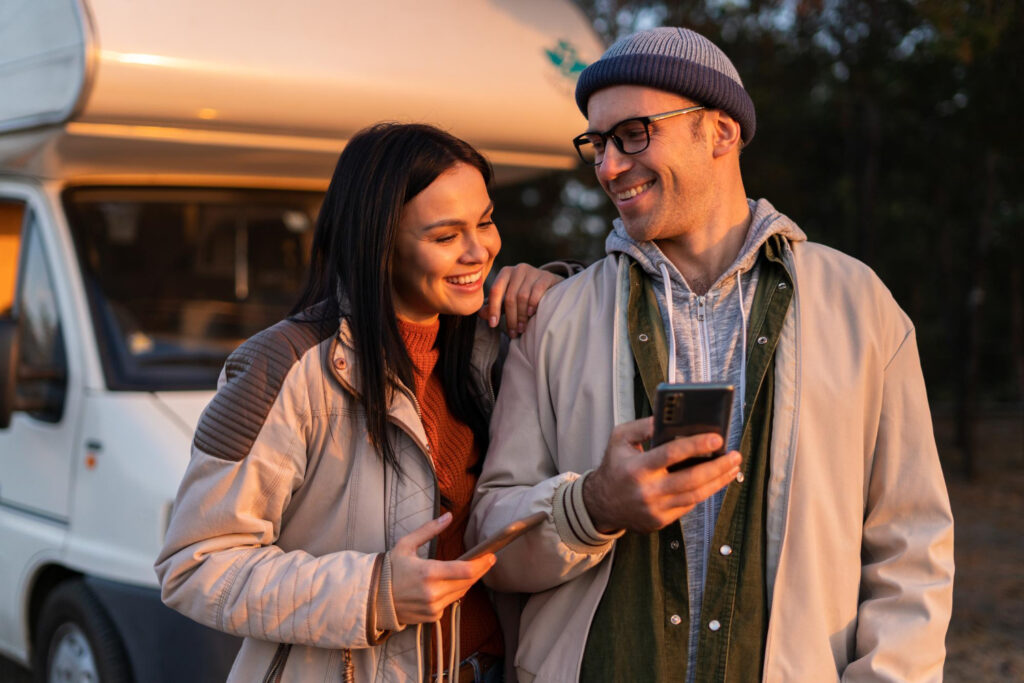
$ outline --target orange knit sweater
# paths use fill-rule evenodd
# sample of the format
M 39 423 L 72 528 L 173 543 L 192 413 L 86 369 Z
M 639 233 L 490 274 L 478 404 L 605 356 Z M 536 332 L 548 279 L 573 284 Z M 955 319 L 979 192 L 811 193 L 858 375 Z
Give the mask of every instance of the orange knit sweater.
M 464 536 L 468 521 L 470 504 L 477 478 L 470 470 L 477 462 L 479 456 L 470 428 L 450 413 L 446 402 L 438 363 L 439 349 L 435 346 L 440 324 L 439 319 L 429 324 L 419 324 L 398 320 L 398 326 L 414 369 L 414 391 L 429 444 L 442 498 L 442 512 L 451 511 L 453 521 L 438 537 L 437 560 L 455 560 L 465 551 Z M 482 584 L 478 583 L 463 597 L 460 634 L 462 655 L 467 656 L 478 651 L 500 656 L 504 653 L 501 631 L 492 605 Z M 449 633 L 448 615 L 447 611 L 442 625 L 444 634 Z M 446 659 L 449 644 L 445 643 Z

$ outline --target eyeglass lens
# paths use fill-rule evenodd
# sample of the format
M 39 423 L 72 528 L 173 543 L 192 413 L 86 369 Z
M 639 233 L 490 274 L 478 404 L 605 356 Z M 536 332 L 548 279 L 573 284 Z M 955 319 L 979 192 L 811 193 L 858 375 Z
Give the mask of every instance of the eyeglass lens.
M 647 126 L 642 119 L 629 119 L 621 122 L 606 134 L 596 133 L 588 133 L 581 135 L 574 141 L 579 154 L 585 163 L 594 164 L 600 163 L 603 158 L 605 150 L 606 138 L 610 138 L 621 153 L 628 154 L 636 154 L 646 149 L 649 143 L 649 134 Z

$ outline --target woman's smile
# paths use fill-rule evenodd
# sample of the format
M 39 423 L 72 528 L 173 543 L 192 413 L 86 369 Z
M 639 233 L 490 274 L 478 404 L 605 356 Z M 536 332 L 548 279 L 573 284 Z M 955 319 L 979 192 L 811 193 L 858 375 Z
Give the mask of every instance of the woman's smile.
M 475 289 L 482 285 L 483 276 L 484 272 L 482 268 L 474 272 L 462 275 L 447 277 L 444 279 L 451 285 L 467 289 Z

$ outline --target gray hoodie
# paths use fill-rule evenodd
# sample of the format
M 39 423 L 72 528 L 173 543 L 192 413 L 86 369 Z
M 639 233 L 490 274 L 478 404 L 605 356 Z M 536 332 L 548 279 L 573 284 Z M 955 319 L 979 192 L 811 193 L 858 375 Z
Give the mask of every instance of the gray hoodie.
M 793 239 L 807 239 L 800 228 L 763 199 L 749 201 L 751 221 L 745 241 L 734 261 L 702 297 L 694 293 L 684 278 L 654 242 L 636 242 L 628 234 L 618 218 L 606 241 L 607 253 L 626 253 L 640 264 L 653 283 L 670 349 L 674 338 L 675 352 L 674 378 L 670 375 L 669 381 L 692 383 L 709 382 L 732 384 L 736 388 L 726 445 L 728 450 L 738 450 L 742 433 L 746 346 L 746 318 L 751 307 L 762 267 L 759 251 L 763 243 L 774 233 Z M 687 681 L 694 681 L 704 583 L 710 547 L 725 488 L 680 518 L 686 556 L 690 621 Z M 666 299 L 665 273 L 670 281 L 672 326 Z

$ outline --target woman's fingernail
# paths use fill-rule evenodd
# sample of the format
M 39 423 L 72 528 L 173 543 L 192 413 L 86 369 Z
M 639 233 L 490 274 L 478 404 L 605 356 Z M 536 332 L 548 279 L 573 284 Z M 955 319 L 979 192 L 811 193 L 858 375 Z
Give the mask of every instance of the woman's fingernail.
M 533 306 L 529 306 L 527 311 L 528 315 L 529 316 L 533 316 L 537 309 Z
M 525 327 L 524 323 L 519 323 L 518 322 L 517 329 L 520 334 L 524 332 Z
M 441 515 L 438 519 L 439 522 L 446 522 L 450 520 L 452 516 L 452 512 L 445 512 L 445 513 Z
M 498 322 L 498 318 L 495 316 L 491 316 L 489 319 L 489 326 L 493 328 L 497 326 Z

